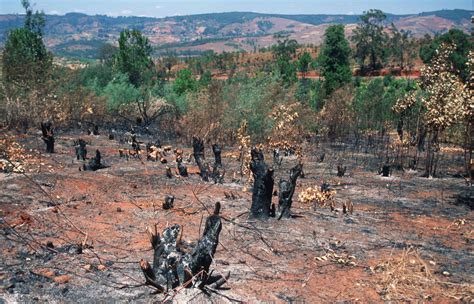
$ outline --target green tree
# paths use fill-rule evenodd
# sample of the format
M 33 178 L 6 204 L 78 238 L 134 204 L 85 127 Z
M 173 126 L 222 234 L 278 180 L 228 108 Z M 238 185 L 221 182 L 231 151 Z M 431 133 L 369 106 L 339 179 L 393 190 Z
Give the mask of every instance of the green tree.
M 411 68 L 411 67 L 416 56 L 414 44 L 412 37 L 412 33 L 409 31 L 399 30 L 392 22 L 391 29 L 392 35 L 389 41 L 389 45 L 390 53 L 394 61 L 403 71 L 406 67 Z
M 467 79 L 469 72 L 466 64 L 468 60 L 468 53 L 473 50 L 474 43 L 472 39 L 469 35 L 458 29 L 450 29 L 449 31 L 441 35 L 437 36 L 432 40 L 427 40 L 420 48 L 419 55 L 425 64 L 429 64 L 436 55 L 436 52 L 442 44 L 455 45 L 455 48 L 448 59 L 454 68 L 453 72 L 458 75 L 464 80 Z
M 101 64 L 111 64 L 116 53 L 118 49 L 117 47 L 109 43 L 104 43 L 99 49 L 98 54 L 98 58 Z
M 137 87 L 138 87 L 145 83 L 146 81 L 151 79 L 150 73 L 152 72 L 153 62 L 151 59 L 151 55 L 152 49 L 147 38 L 141 34 L 141 32 L 137 30 L 125 30 L 120 33 L 119 42 L 119 49 L 114 58 L 114 70 L 128 75 L 130 83 Z
M 26 88 L 45 80 L 46 75 L 48 74 L 52 66 L 52 56 L 47 50 L 42 39 L 42 32 L 45 23 L 44 18 L 44 14 L 37 11 L 34 14 L 28 0 L 22 0 L 22 4 L 26 12 L 24 27 L 10 31 L 7 36 L 3 52 L 3 65 L 2 70 L 4 83 L 7 87 L 12 84 L 16 84 Z
M 308 52 L 304 52 L 299 58 L 298 63 L 298 68 L 299 72 L 301 72 L 303 76 L 304 79 L 306 75 L 306 74 L 309 70 L 312 62 L 312 58 L 310 54 Z
M 290 39 L 286 36 L 275 36 L 278 40 L 276 45 L 271 49 L 274 55 L 276 60 L 277 68 L 279 74 L 282 80 L 285 85 L 289 85 L 293 83 L 297 80 L 296 72 L 296 68 L 292 61 L 292 57 L 295 55 L 296 51 L 298 45 L 296 40 Z
M 368 60 L 369 67 L 373 70 L 375 70 L 382 67 L 387 54 L 387 49 L 386 44 L 388 37 L 384 31 L 384 27 L 383 23 L 387 16 L 380 10 L 372 9 L 360 16 L 360 22 L 357 27 L 353 31 L 353 35 L 351 39 L 355 44 L 355 57 L 360 66 L 363 71 L 366 70 L 366 61 Z
M 344 34 L 344 25 L 332 25 L 326 29 L 324 43 L 318 58 L 318 64 L 320 68 L 321 74 L 324 78 L 324 87 L 326 94 L 330 95 L 335 90 L 350 82 L 352 78 L 352 72 L 350 66 L 350 62 L 351 50 L 348 42 Z
M 128 75 L 123 73 L 117 73 L 114 78 L 110 81 L 104 89 L 104 94 L 107 98 L 107 106 L 108 110 L 114 112 L 120 110 L 121 106 L 129 105 L 137 101 L 140 97 L 140 90 L 133 85 L 129 82 Z
M 182 95 L 185 93 L 189 91 L 195 91 L 197 87 L 197 82 L 191 71 L 188 69 L 183 69 L 179 71 L 178 70 L 177 76 L 173 84 L 173 89 L 178 95 Z

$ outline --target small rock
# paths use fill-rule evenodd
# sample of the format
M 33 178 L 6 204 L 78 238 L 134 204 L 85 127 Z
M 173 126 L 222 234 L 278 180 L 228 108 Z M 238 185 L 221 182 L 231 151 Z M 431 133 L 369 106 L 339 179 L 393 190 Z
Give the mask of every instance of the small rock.
M 52 241 L 48 241 L 46 245 L 48 248 L 54 248 L 54 245 Z
M 92 269 L 92 265 L 88 264 L 82 267 L 87 271 L 91 271 Z
M 450 272 L 444 271 L 441 273 L 445 276 L 449 276 L 452 274 L 448 273 Z
M 119 207 L 117 207 L 117 212 L 122 212 L 122 209 Z
M 6 187 L 7 190 L 18 191 L 20 190 L 20 186 L 17 184 L 8 184 Z
M 97 266 L 97 269 L 101 271 L 104 271 L 106 268 L 106 266 L 101 264 Z
M 64 284 L 69 282 L 70 278 L 70 276 L 68 275 L 59 275 L 61 276 L 56 276 L 53 280 L 58 283 L 60 284 Z

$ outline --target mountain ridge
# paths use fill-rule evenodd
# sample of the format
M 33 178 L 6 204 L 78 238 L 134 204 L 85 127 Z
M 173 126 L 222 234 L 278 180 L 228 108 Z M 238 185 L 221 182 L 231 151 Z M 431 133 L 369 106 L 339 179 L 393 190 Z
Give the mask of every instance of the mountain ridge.
M 157 18 L 153 17 L 90 15 L 75 12 L 62 15 L 45 15 L 46 23 L 44 36 L 46 45 L 56 54 L 60 56 L 90 58 L 97 58 L 97 51 L 103 43 L 116 43 L 121 30 L 131 28 L 141 30 L 158 49 L 190 54 L 212 49 L 217 52 L 228 51 L 250 51 L 276 43 L 272 36 L 281 32 L 303 44 L 319 44 L 322 40 L 325 28 L 330 24 L 341 23 L 346 25 L 347 36 L 356 25 L 360 15 L 334 14 L 270 14 L 251 12 L 236 12 L 214 13 Z M 387 23 L 395 23 L 399 28 L 412 31 L 415 36 L 445 32 L 451 28 L 459 28 L 465 31 L 470 31 L 470 18 L 474 11 L 456 9 L 398 15 L 387 13 Z M 4 41 L 8 30 L 22 26 L 24 15 L 16 14 L 2 14 L 0 18 L 0 44 Z

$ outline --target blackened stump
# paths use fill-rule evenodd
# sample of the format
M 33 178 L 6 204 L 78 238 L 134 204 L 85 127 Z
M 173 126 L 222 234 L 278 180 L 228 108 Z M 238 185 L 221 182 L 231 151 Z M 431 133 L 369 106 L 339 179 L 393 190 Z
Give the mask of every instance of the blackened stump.
M 260 149 L 254 148 L 251 151 L 251 157 L 252 159 L 250 167 L 253 174 L 254 182 L 252 197 L 252 201 L 250 213 L 250 218 L 266 219 L 271 216 L 272 202 L 271 204 L 274 183 L 273 170 L 268 167 L 264 160 L 263 152 Z
M 83 170 L 86 171 L 95 171 L 100 169 L 107 168 L 101 162 L 101 155 L 99 150 L 96 150 L 96 156 L 90 159 L 88 164 L 84 164 L 83 166 Z
M 49 153 L 54 153 L 54 144 L 55 140 L 54 135 L 54 131 L 52 127 L 52 123 L 48 121 L 48 122 L 41 123 L 42 137 L 42 138 L 46 145 L 46 152 Z
M 200 138 L 193 136 L 193 155 L 198 166 L 200 171 L 200 175 L 203 181 L 209 181 L 209 172 L 208 165 L 205 161 L 204 150 L 204 141 Z
M 279 219 L 284 218 L 291 218 L 291 212 L 292 198 L 294 194 L 296 186 L 297 178 L 302 174 L 303 170 L 303 166 L 300 162 L 290 170 L 290 175 L 288 181 L 284 180 L 280 180 L 279 185 L 279 190 L 278 194 L 279 200 L 279 206 L 280 214 Z
M 201 281 L 200 286 L 206 284 L 209 276 L 209 269 L 216 251 L 222 226 L 221 219 L 219 215 L 220 203 L 216 203 L 215 213 L 207 218 L 203 235 L 194 248 L 188 254 L 180 250 L 178 238 L 181 232 L 181 228 L 178 224 L 165 229 L 161 237 L 157 231 L 156 225 L 154 231 L 148 231 L 154 254 L 152 266 L 143 259 L 139 262 L 148 285 L 154 286 L 158 292 L 163 292 L 168 289 L 174 288 L 191 280 L 191 278 L 195 277 L 194 281 Z
M 76 157 L 78 161 L 79 160 L 82 159 L 84 162 L 86 159 L 87 155 L 87 151 L 86 147 L 87 143 L 83 140 L 81 139 L 76 140 L 78 141 L 74 141 Z

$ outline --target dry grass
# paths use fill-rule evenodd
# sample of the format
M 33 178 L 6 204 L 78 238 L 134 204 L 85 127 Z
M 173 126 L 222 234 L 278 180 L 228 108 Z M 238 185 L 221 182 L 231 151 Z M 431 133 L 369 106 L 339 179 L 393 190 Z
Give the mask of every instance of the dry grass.
M 436 264 L 434 261 L 426 261 L 420 256 L 419 251 L 413 248 L 404 249 L 402 255 L 383 262 L 370 269 L 379 277 L 379 282 L 376 286 L 376 290 L 385 301 L 405 302 L 424 301 L 439 301 L 442 299 L 434 298 L 434 295 L 442 295 L 446 300 L 450 299 L 467 303 L 472 303 L 474 300 L 474 284 L 459 284 L 450 282 L 446 279 L 452 274 L 445 272 L 439 274 L 435 274 Z

